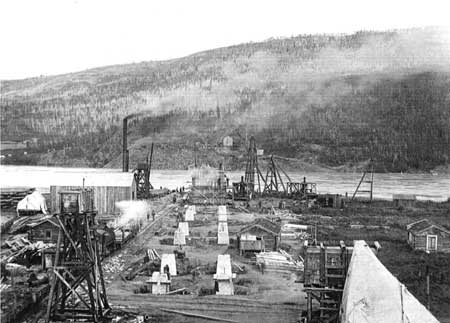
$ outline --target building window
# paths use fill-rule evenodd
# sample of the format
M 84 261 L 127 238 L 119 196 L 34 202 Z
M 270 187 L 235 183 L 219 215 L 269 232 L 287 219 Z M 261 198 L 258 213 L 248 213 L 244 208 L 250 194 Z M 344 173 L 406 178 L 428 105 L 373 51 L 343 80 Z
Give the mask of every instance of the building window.
M 435 235 L 427 235 L 426 238 L 427 236 L 426 250 L 429 251 L 436 251 L 437 249 L 437 236 Z
M 47 239 L 51 239 L 52 234 L 51 230 L 46 230 L 45 232 L 45 236 Z

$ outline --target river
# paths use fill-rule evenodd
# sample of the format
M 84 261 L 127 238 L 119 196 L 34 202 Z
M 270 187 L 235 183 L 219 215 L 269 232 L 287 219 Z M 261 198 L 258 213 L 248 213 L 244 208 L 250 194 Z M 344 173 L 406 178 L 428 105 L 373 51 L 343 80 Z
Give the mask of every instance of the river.
M 0 185 L 2 189 L 18 187 L 33 187 L 44 193 L 49 191 L 50 185 L 82 185 L 83 178 L 87 186 L 99 179 L 103 182 L 108 182 L 113 186 L 115 181 L 129 180 L 130 175 L 123 175 L 119 169 L 68 168 L 58 167 L 1 165 L 0 170 Z M 450 175 L 383 173 L 376 173 L 374 177 L 373 193 L 375 198 L 382 199 L 392 199 L 392 195 L 397 193 L 414 194 L 421 200 L 444 201 L 450 197 Z M 289 175 L 293 181 L 302 181 L 305 175 L 308 182 L 315 182 L 319 193 L 353 194 L 362 174 L 358 173 L 316 172 L 303 173 L 299 172 L 290 172 Z M 191 179 L 189 170 L 152 170 L 151 181 L 155 188 L 164 187 L 171 189 L 189 185 Z M 239 181 L 244 172 L 227 172 L 227 176 L 233 181 Z

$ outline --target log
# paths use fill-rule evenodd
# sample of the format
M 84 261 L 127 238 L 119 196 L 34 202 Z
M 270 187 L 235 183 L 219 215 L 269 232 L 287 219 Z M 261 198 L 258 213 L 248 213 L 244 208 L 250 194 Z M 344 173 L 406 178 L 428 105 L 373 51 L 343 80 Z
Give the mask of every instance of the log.
M 186 312 L 182 311 L 172 310 L 162 308 L 159 310 L 166 312 L 183 315 L 186 316 L 200 318 L 216 321 L 227 322 L 236 323 L 240 323 L 240 322 L 233 320 L 226 319 L 222 318 L 204 315 L 194 313 Z

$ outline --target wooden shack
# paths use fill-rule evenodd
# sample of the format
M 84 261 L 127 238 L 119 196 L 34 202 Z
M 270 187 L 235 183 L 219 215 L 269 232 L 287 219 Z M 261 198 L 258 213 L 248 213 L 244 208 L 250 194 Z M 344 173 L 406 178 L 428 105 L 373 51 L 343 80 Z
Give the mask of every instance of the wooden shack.
M 59 226 L 56 219 L 50 218 L 46 218 L 41 221 L 28 225 L 28 240 L 33 243 L 39 241 L 46 243 L 57 243 L 57 241 L 59 230 Z
M 407 225 L 406 230 L 407 228 L 408 235 L 407 239 L 408 243 L 413 249 L 426 251 L 429 252 L 450 252 L 450 231 L 443 227 L 427 219 L 423 219 Z
M 117 215 L 120 213 L 120 209 L 116 206 L 116 202 L 133 200 L 136 199 L 136 184 L 132 173 L 110 173 L 103 176 L 97 176 L 91 179 L 88 183 L 90 185 L 80 186 L 50 186 L 50 204 L 51 212 L 56 213 L 58 212 L 61 204 L 60 196 L 60 192 L 69 191 L 92 190 L 93 194 L 93 206 L 99 216 L 108 215 Z
M 281 238 L 281 227 L 279 224 L 275 223 L 268 219 L 263 218 L 259 218 L 254 221 L 248 225 L 241 229 L 237 235 L 238 246 L 241 254 L 248 252 L 275 251 L 278 250 L 279 245 Z
M 393 201 L 395 206 L 398 207 L 400 206 L 405 207 L 410 207 L 414 205 L 416 200 L 416 196 L 412 194 L 393 194 Z
M 353 246 L 347 246 L 341 240 L 338 246 L 326 246 L 322 243 L 319 245 L 309 246 L 306 241 L 304 249 L 304 285 L 307 296 L 307 310 L 308 320 L 311 320 L 313 308 L 319 308 L 319 322 L 337 322 L 344 287 L 353 251 Z M 373 252 L 376 253 L 380 247 L 379 242 L 374 242 Z M 313 306 L 313 301 L 318 304 Z

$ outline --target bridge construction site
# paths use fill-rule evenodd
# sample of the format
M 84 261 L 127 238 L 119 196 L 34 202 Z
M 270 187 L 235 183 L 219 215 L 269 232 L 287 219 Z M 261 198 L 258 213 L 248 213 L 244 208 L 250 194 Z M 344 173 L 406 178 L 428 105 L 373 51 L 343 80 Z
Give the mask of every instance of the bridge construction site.
M 437 223 L 449 215 L 450 203 L 426 203 L 399 197 L 392 202 L 373 199 L 374 179 L 373 168 L 369 167 L 350 195 L 320 193 L 320 185 L 305 178 L 295 179 L 285 171 L 274 155 L 265 156 L 252 137 L 247 148 L 245 172 L 239 181 L 231 182 L 226 173 L 226 165 L 219 163 L 214 167 L 199 165 L 193 169 L 191 186 L 171 190 L 154 188 L 151 182 L 152 161 L 156 153 L 152 146 L 147 159 L 130 173 L 126 140 L 126 120 L 124 120 L 123 176 L 133 179 L 130 187 L 101 188 L 88 182 L 78 186 L 52 187 L 37 207 L 31 207 L 31 198 L 27 199 L 26 215 L 19 216 L 6 233 L 1 254 L 2 269 L 1 310 L 2 322 L 346 322 L 450 322 L 450 306 L 442 306 L 448 299 L 440 292 L 449 279 L 447 273 L 450 263 L 446 239 L 450 239 L 450 231 Z M 428 229 L 437 240 L 426 240 L 425 251 L 416 250 L 420 239 L 412 241 L 414 233 L 418 237 Z M 428 212 L 429 226 L 421 222 L 424 212 Z

